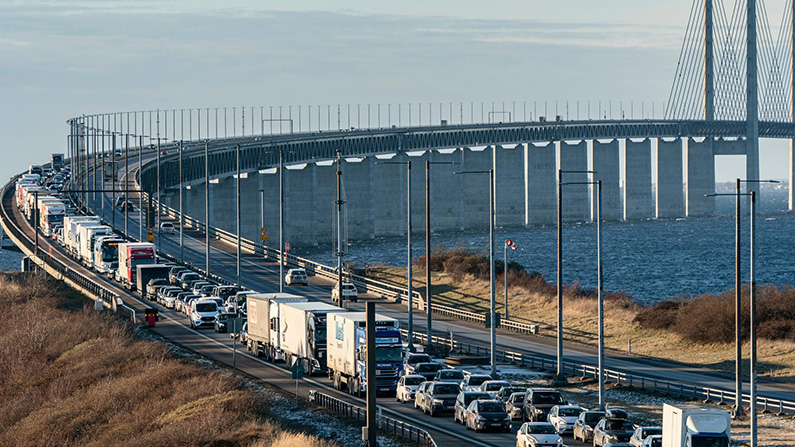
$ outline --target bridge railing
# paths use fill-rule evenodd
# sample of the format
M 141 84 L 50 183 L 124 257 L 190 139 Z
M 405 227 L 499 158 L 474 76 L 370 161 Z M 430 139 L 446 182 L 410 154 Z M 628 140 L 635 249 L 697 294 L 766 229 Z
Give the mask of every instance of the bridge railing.
M 436 443 L 428 432 L 411 424 L 402 421 L 382 414 L 379 407 L 377 419 L 377 426 L 379 431 L 401 437 L 424 447 L 437 447 Z M 310 390 L 310 402 L 360 422 L 366 422 L 366 409 L 362 407 L 341 400 L 315 390 Z

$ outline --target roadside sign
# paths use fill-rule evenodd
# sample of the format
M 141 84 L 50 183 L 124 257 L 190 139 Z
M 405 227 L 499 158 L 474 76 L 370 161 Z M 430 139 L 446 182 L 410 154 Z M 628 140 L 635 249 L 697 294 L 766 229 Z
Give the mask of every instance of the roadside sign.
M 153 234 L 148 234 L 146 238 L 148 242 L 153 242 L 154 240 L 155 239 Z
M 301 360 L 295 362 L 291 368 L 292 376 L 293 379 L 298 380 L 303 379 L 304 373 L 304 371 Z
M 290 249 L 290 244 L 291 243 L 287 242 L 285 244 L 285 252 L 288 253 L 289 253 Z
M 242 330 L 243 319 L 241 318 L 231 318 L 227 320 L 227 328 L 230 333 L 236 334 L 241 332 Z

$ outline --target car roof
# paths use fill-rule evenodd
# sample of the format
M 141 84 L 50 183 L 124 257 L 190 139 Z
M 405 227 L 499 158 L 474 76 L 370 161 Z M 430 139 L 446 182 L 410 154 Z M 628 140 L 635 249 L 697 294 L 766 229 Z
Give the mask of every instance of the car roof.
M 405 375 L 401 377 L 410 378 L 420 378 L 424 379 L 425 377 L 425 376 L 417 374 L 408 374 L 410 375 Z

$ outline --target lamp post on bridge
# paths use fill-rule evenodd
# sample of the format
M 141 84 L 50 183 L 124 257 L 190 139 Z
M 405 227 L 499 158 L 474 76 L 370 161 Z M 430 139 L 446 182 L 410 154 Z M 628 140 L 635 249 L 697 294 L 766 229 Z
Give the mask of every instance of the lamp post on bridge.
M 504 246 L 504 304 L 505 318 L 508 319 L 509 318 L 508 297 L 508 249 L 510 246 L 511 250 L 516 250 L 516 244 L 510 239 L 506 239 Z

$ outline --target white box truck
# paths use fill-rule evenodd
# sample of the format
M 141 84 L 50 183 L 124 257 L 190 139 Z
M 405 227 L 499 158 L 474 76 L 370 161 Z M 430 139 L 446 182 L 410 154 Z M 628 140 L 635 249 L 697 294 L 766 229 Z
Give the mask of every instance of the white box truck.
M 728 447 L 730 443 L 731 415 L 729 411 L 710 406 L 698 405 L 675 405 L 663 404 L 663 420 L 662 447 Z
M 68 253 L 73 256 L 76 256 L 79 251 L 79 231 L 80 225 L 99 225 L 101 222 L 99 217 L 95 216 L 74 216 L 66 215 L 64 218 L 63 228 L 64 236 L 64 245 Z
M 110 277 L 118 268 L 118 244 L 125 242 L 122 238 L 114 234 L 115 235 L 100 236 L 96 238 L 94 245 L 93 264 L 95 270 Z
M 279 306 L 283 303 L 294 302 L 307 302 L 308 298 L 286 293 L 255 293 L 247 295 L 246 302 L 248 329 L 247 348 L 257 357 L 263 356 L 270 361 L 284 360 L 281 353 L 281 334 L 279 316 Z
M 98 236 L 106 236 L 115 234 L 110 226 L 104 225 L 79 225 L 79 238 L 80 244 L 77 259 L 89 268 L 93 268 L 94 256 L 94 245 Z
M 345 309 L 326 303 L 314 301 L 282 303 L 279 307 L 279 315 L 281 334 L 281 352 L 289 368 L 298 361 L 302 361 L 303 370 L 310 374 L 326 372 L 327 364 L 327 348 L 326 344 L 328 315 L 346 311 Z
M 328 375 L 337 389 L 342 390 L 344 384 L 351 394 L 358 395 L 366 391 L 368 384 L 366 373 L 366 312 L 361 312 L 330 313 L 327 324 Z M 375 383 L 377 392 L 395 392 L 402 371 L 403 349 L 398 320 L 387 316 L 376 314 L 375 342 L 376 348 L 376 374 Z
M 65 204 L 60 200 L 48 196 L 46 199 L 39 201 L 39 227 L 45 237 L 50 237 L 52 234 L 55 226 L 62 225 L 66 210 Z

